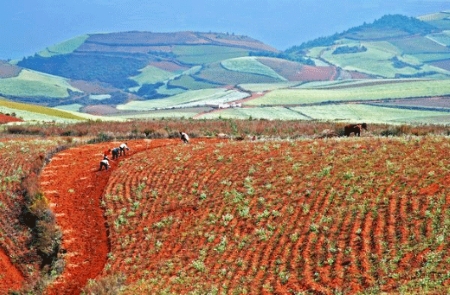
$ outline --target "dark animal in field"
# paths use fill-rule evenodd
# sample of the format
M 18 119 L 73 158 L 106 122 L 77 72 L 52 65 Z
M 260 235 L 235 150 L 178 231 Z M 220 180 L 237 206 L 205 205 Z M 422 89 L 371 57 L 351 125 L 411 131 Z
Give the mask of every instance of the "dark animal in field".
M 354 133 L 356 137 L 357 136 L 360 136 L 362 129 L 368 130 L 367 129 L 367 124 L 365 123 L 361 123 L 363 124 L 351 124 L 344 127 L 344 133 L 346 136 L 350 136 L 351 133 Z

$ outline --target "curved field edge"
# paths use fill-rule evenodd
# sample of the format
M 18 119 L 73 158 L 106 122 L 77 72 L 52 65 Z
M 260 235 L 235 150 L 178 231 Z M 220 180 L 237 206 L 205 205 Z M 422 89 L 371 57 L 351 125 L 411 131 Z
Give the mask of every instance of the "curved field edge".
M 103 197 L 111 244 L 106 265 L 101 274 L 104 278 L 123 273 L 128 278 L 122 294 L 144 294 L 155 291 L 182 294 L 195 292 L 258 293 L 316 292 L 322 294 L 370 292 L 394 292 L 431 293 L 447 290 L 450 283 L 450 273 L 445 266 L 450 262 L 448 231 L 450 223 L 449 175 L 446 151 L 450 146 L 449 138 L 429 136 L 398 139 L 380 138 L 250 142 L 210 142 L 200 140 L 190 145 L 177 145 L 151 149 L 133 156 L 111 174 Z
M 63 233 L 60 256 L 64 261 L 65 266 L 61 275 L 47 287 L 46 294 L 79 294 L 82 288 L 88 280 L 97 277 L 104 267 L 109 250 L 109 243 L 107 237 L 107 230 L 100 201 L 104 188 L 111 172 L 119 166 L 121 161 L 126 161 L 130 154 L 111 162 L 111 169 L 99 171 L 99 165 L 103 151 L 118 146 L 121 142 L 109 142 L 103 143 L 77 146 L 56 154 L 42 172 L 39 180 L 41 189 L 49 201 L 57 222 Z M 144 140 L 136 141 L 131 140 L 127 143 L 131 148 L 131 154 L 159 145 L 172 144 L 179 141 L 169 139 L 149 142 Z

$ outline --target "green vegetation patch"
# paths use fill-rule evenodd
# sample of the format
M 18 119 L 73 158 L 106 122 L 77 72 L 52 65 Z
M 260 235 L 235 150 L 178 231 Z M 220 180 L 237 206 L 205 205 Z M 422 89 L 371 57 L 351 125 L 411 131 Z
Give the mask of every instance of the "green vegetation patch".
M 168 82 L 168 86 L 178 87 L 191 90 L 196 90 L 215 87 L 217 85 L 203 81 L 195 79 L 195 78 L 189 75 L 182 75 Z
M 188 64 L 203 64 L 217 62 L 223 60 L 237 57 L 248 56 L 249 50 L 244 49 L 235 47 L 230 47 L 210 45 L 182 45 L 173 47 L 173 52 L 181 62 Z
M 450 31 L 444 31 L 442 32 L 428 35 L 427 38 L 443 46 L 449 46 L 450 44 Z
M 130 78 L 135 81 L 140 85 L 147 84 L 155 84 L 159 82 L 165 81 L 175 76 L 175 74 L 171 72 L 163 70 L 159 68 L 152 66 L 147 66 L 140 70 L 140 74 Z
M 424 97 L 440 96 L 445 95 L 450 95 L 450 80 L 445 79 L 441 80 L 402 80 L 402 83 L 383 83 L 358 87 L 352 87 L 336 89 L 282 89 L 272 91 L 261 97 L 245 102 L 245 105 L 250 105 L 254 106 L 263 105 L 290 105 L 311 104 L 328 102 L 351 101 L 379 100 L 401 98 Z
M 89 35 L 84 35 L 77 37 L 61 43 L 48 47 L 44 50 L 37 54 L 43 57 L 49 57 L 57 55 L 68 54 L 73 52 L 86 41 L 89 37 Z
M 202 108 L 187 108 L 181 109 L 165 110 L 161 110 L 149 111 L 143 114 L 126 115 L 118 116 L 118 117 L 126 119 L 154 119 L 177 118 L 192 118 L 199 114 L 204 112 L 211 111 L 213 108 L 204 107 Z
M 69 104 L 65 105 L 60 105 L 56 107 L 55 108 L 55 109 L 59 109 L 65 111 L 77 112 L 85 105 L 79 104 Z
M 272 90 L 288 88 L 294 87 L 302 83 L 303 82 L 281 82 L 277 83 L 257 83 L 241 84 L 238 86 L 244 90 L 254 92 L 259 92 L 272 91 Z
M 255 57 L 239 57 L 241 58 L 236 58 L 225 60 L 221 62 L 222 66 L 231 71 L 242 72 L 247 73 L 258 74 L 268 76 L 277 79 L 281 81 L 286 81 L 286 79 L 280 75 L 275 71 L 271 68 L 263 64 Z
M 228 70 L 223 67 L 220 62 L 206 65 L 202 68 L 202 70 L 195 76 L 201 79 L 224 85 L 235 85 L 237 80 L 240 83 L 277 83 L 281 81 L 276 78 L 258 74 L 244 72 L 240 72 Z
M 223 88 L 209 88 L 211 89 L 194 90 L 188 91 L 168 98 L 148 100 L 146 101 L 132 101 L 126 104 L 118 105 L 116 109 L 123 110 L 138 110 L 142 111 L 149 110 L 154 110 L 160 108 L 167 108 L 196 107 L 208 105 L 216 105 L 227 102 L 234 101 L 247 97 L 249 94 L 234 90 L 230 90 Z
M 389 41 L 394 45 L 401 49 L 404 54 L 430 53 L 446 53 L 450 54 L 450 49 L 445 46 L 427 38 L 422 36 L 415 37 L 411 37 L 393 40 Z
M 309 118 L 300 113 L 295 110 L 283 107 L 257 107 L 253 108 L 240 108 L 226 109 L 219 111 L 203 114 L 197 118 L 204 119 L 216 119 L 220 118 L 229 119 L 247 119 L 251 118 L 256 119 L 279 120 L 309 120 Z
M 436 119 L 437 117 L 441 118 L 440 124 L 446 124 L 450 123 L 450 114 L 447 112 L 431 111 L 413 110 L 398 108 L 380 107 L 371 105 L 357 104 L 335 104 L 331 105 L 323 105 L 299 107 L 291 108 L 295 110 L 315 120 L 323 120 L 327 121 L 332 120 L 352 121 L 356 122 L 377 123 L 385 124 L 386 123 L 412 123 L 429 124 L 436 123 Z
M 69 96 L 68 90 L 76 92 L 83 92 L 71 86 L 64 78 L 23 69 L 17 77 L 15 77 L 0 79 L 0 93 L 5 96 L 26 97 L 37 97 L 60 98 L 65 98 Z

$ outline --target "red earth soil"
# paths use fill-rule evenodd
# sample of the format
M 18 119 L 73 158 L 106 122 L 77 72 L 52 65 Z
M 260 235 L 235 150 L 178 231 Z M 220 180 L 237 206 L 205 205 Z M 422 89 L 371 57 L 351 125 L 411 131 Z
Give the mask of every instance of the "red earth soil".
M 63 233 L 62 243 L 61 247 L 64 251 L 65 269 L 55 282 L 47 288 L 46 294 L 79 294 L 89 279 L 95 279 L 103 270 L 109 250 L 109 244 L 107 234 L 107 229 L 100 201 L 111 172 L 120 162 L 125 160 L 131 155 L 148 149 L 166 145 L 181 144 L 180 139 L 164 139 L 160 140 L 148 140 L 126 141 L 131 150 L 124 156 L 120 156 L 118 160 L 110 160 L 111 168 L 107 170 L 99 171 L 99 165 L 104 150 L 118 146 L 121 142 L 113 142 L 79 146 L 56 154 L 42 172 L 40 179 L 40 187 L 49 201 L 52 210 L 55 214 L 57 222 Z
M 19 122 L 24 121 L 16 117 L 3 114 L 0 114 L 0 124 L 3 124 L 11 122 Z
M 12 264 L 8 256 L 0 249 L 0 294 L 4 294 L 2 290 L 16 290 L 20 288 L 24 279 L 22 275 L 18 269 Z

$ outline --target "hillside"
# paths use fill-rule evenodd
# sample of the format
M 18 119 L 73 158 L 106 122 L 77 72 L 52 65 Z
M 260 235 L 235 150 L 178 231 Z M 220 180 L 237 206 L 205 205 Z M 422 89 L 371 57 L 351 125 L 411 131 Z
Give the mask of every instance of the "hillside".
M 283 52 L 250 37 L 224 33 L 184 32 L 160 33 L 139 31 L 83 35 L 49 47 L 12 65 L 4 62 L 0 64 L 0 94 L 9 99 L 99 116 L 104 119 L 153 118 L 174 117 L 207 118 L 231 118 L 335 120 L 345 121 L 362 120 L 362 112 L 334 111 L 362 102 L 375 113 L 389 114 L 371 122 L 433 124 L 448 121 L 450 90 L 445 85 L 450 76 L 450 43 L 448 11 L 415 18 L 397 15 L 386 15 L 371 23 L 367 23 L 330 36 L 321 37 L 290 48 Z M 331 84 L 359 94 L 337 100 Z M 326 88 L 331 91 L 320 93 L 320 100 L 303 99 L 307 89 L 315 93 Z M 379 84 L 383 89 L 377 97 L 372 96 L 368 84 Z M 322 108 L 320 115 L 310 110 L 294 109 L 300 107 Z M 399 80 L 404 87 L 402 93 L 396 84 L 392 80 Z M 442 102 L 436 105 L 431 99 L 438 99 Z
M 239 142 L 196 139 L 187 146 L 176 140 L 133 141 L 129 143 L 134 152 L 113 165 L 111 171 L 98 172 L 96 163 L 88 160 L 97 155 L 104 145 L 73 149 L 60 154 L 44 171 L 41 181 L 65 235 L 63 243 L 67 268 L 50 287 L 48 295 L 64 288 L 70 293 L 83 287 L 88 277 L 97 276 L 86 287 L 93 291 L 108 283 L 122 294 L 172 293 L 183 294 L 218 292 L 235 293 L 272 293 L 313 292 L 323 294 L 372 292 L 437 294 L 449 287 L 449 278 L 446 266 L 449 259 L 446 232 L 449 222 L 448 193 L 445 151 L 450 143 L 444 137 L 404 139 L 369 139 Z M 59 181 L 55 178 L 66 159 L 70 161 L 71 172 Z M 109 231 L 93 224 L 104 224 L 100 209 L 104 210 Z M 98 186 L 98 178 L 108 179 L 104 192 Z M 106 262 L 104 253 L 106 233 L 110 246 Z M 97 187 L 98 194 L 85 195 L 90 186 Z M 72 210 L 82 202 L 84 210 Z M 82 218 L 83 212 L 89 212 L 89 219 Z M 89 235 L 86 229 L 98 229 Z M 119 279 L 121 274 L 125 275 L 126 281 Z M 245 160 L 236 155 L 246 154 Z M 362 157 L 366 165 L 359 165 Z
M 450 25 L 450 21 L 441 16 L 439 26 L 435 17 L 429 17 L 415 18 L 398 15 L 387 15 L 371 23 L 352 28 L 341 33 L 326 37 L 322 37 L 290 48 L 287 52 L 292 55 L 304 54 L 312 58 L 343 69 L 353 70 L 381 78 L 392 78 L 433 77 L 448 78 L 449 74 L 446 62 L 450 61 L 450 50 L 445 40 L 447 35 L 446 26 Z M 440 15 L 446 15 L 445 11 Z

